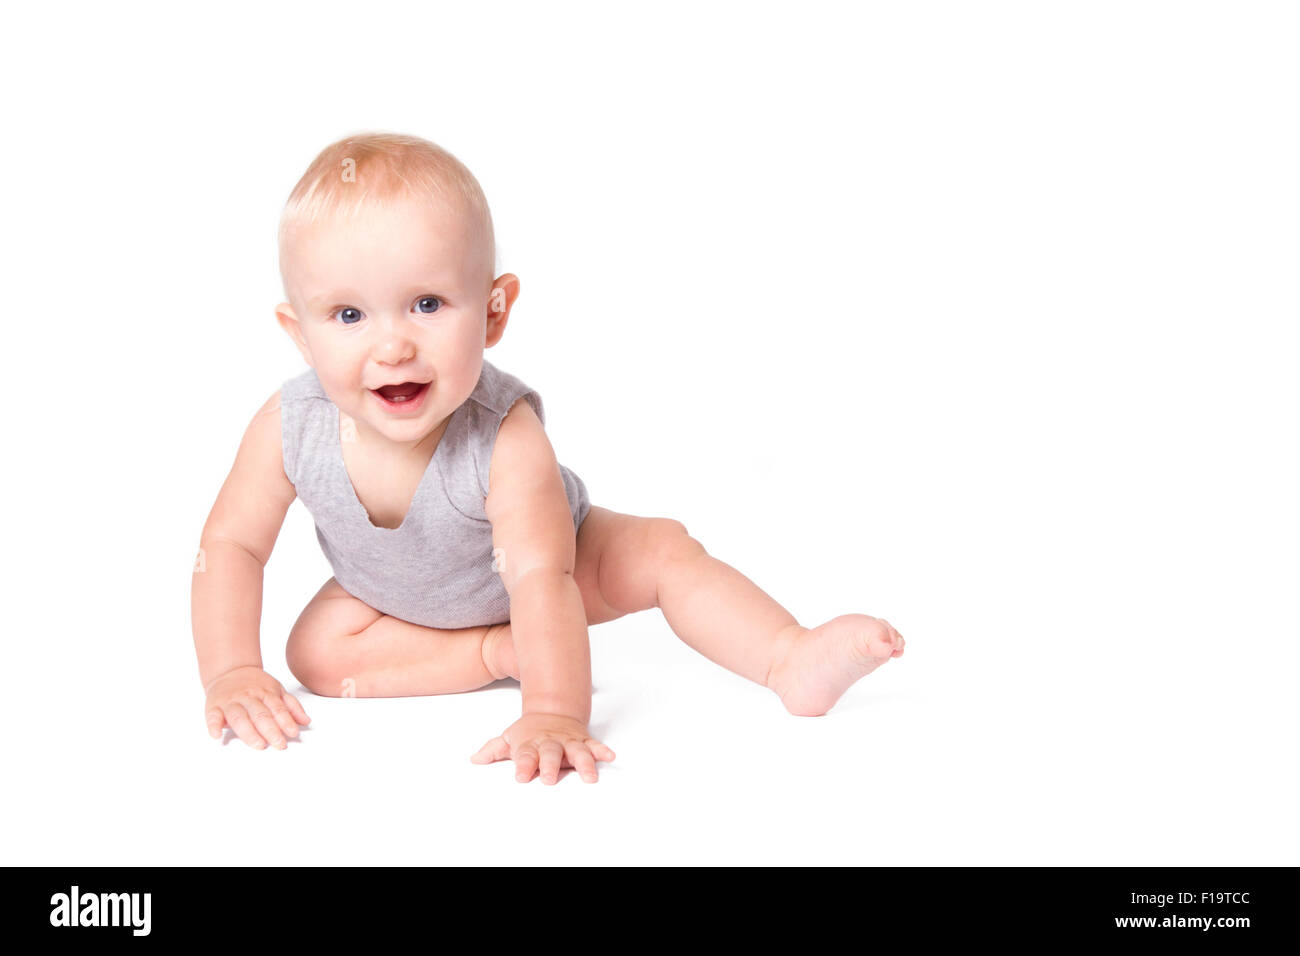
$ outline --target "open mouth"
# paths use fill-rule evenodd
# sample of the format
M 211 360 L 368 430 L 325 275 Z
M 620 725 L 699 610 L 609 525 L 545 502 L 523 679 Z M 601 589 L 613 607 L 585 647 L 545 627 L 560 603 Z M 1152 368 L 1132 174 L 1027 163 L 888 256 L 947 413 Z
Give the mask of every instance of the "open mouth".
M 429 389 L 430 383 L 412 382 L 400 383 L 370 390 L 384 407 L 394 410 L 411 410 L 418 407 L 422 402 Z

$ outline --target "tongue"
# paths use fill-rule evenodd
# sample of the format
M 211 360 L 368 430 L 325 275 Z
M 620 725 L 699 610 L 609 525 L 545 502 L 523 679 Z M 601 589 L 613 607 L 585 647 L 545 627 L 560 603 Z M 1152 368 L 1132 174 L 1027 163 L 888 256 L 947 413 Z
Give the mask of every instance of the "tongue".
M 391 401 L 399 400 L 405 398 L 409 399 L 418 393 L 423 386 L 422 383 L 414 383 L 409 382 L 398 385 L 385 386 L 377 390 L 382 396 Z

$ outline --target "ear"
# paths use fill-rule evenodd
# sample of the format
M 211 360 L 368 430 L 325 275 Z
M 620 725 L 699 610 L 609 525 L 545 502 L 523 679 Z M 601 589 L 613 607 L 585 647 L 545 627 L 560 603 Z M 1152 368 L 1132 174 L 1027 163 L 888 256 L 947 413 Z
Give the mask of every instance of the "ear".
M 488 296 L 485 348 L 489 348 L 499 342 L 504 333 L 510 311 L 520 292 L 520 282 L 515 275 L 507 273 L 497 278 L 494 282 Z
M 300 323 L 291 305 L 286 301 L 276 306 L 275 312 L 278 323 L 294 342 L 308 365 L 314 366 L 307 344 L 303 335 Z

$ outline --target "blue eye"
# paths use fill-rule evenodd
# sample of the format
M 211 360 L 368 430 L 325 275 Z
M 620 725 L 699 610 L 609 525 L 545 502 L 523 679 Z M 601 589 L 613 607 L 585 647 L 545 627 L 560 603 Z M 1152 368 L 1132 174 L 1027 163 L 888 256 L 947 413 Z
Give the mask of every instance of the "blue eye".
M 355 324 L 360 321 L 362 315 L 359 310 L 352 307 L 344 307 L 334 311 L 331 315 L 333 317 L 337 316 L 345 324 Z
M 416 311 L 426 314 L 431 314 L 437 311 L 441 305 L 441 301 L 435 296 L 427 296 L 418 299 L 415 305 Z

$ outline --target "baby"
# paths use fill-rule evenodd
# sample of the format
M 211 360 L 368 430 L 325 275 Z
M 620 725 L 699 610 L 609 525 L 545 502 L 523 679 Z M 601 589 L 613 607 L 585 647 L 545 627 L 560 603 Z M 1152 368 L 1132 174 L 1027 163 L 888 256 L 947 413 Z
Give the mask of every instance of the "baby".
M 722 667 L 771 689 L 792 715 L 824 715 L 852 683 L 903 652 L 904 639 L 886 620 L 848 613 L 809 629 L 737 570 L 715 558 L 675 519 L 624 514 L 591 504 L 585 484 L 553 453 L 539 393 L 484 359 L 484 350 L 500 342 L 521 286 L 515 274 L 496 276 L 493 222 L 478 181 L 455 157 L 429 141 L 403 135 L 370 134 L 347 137 L 323 150 L 289 196 L 279 227 L 280 267 L 286 299 L 275 315 L 311 368 L 284 383 L 254 415 L 202 532 L 192 591 L 193 629 L 209 732 L 218 739 L 226 725 L 249 746 L 282 748 L 309 719 L 298 700 L 262 668 L 259 639 L 263 571 L 291 502 L 302 498 L 334 574 L 303 609 L 288 638 L 286 664 L 306 689 L 323 696 L 406 696 L 465 692 L 509 676 L 520 682 L 523 715 L 470 758 L 477 763 L 513 759 L 516 780 L 556 783 L 564 766 L 595 783 L 598 763 L 616 755 L 588 732 L 592 688 L 587 627 L 656 606 L 681 640 Z

